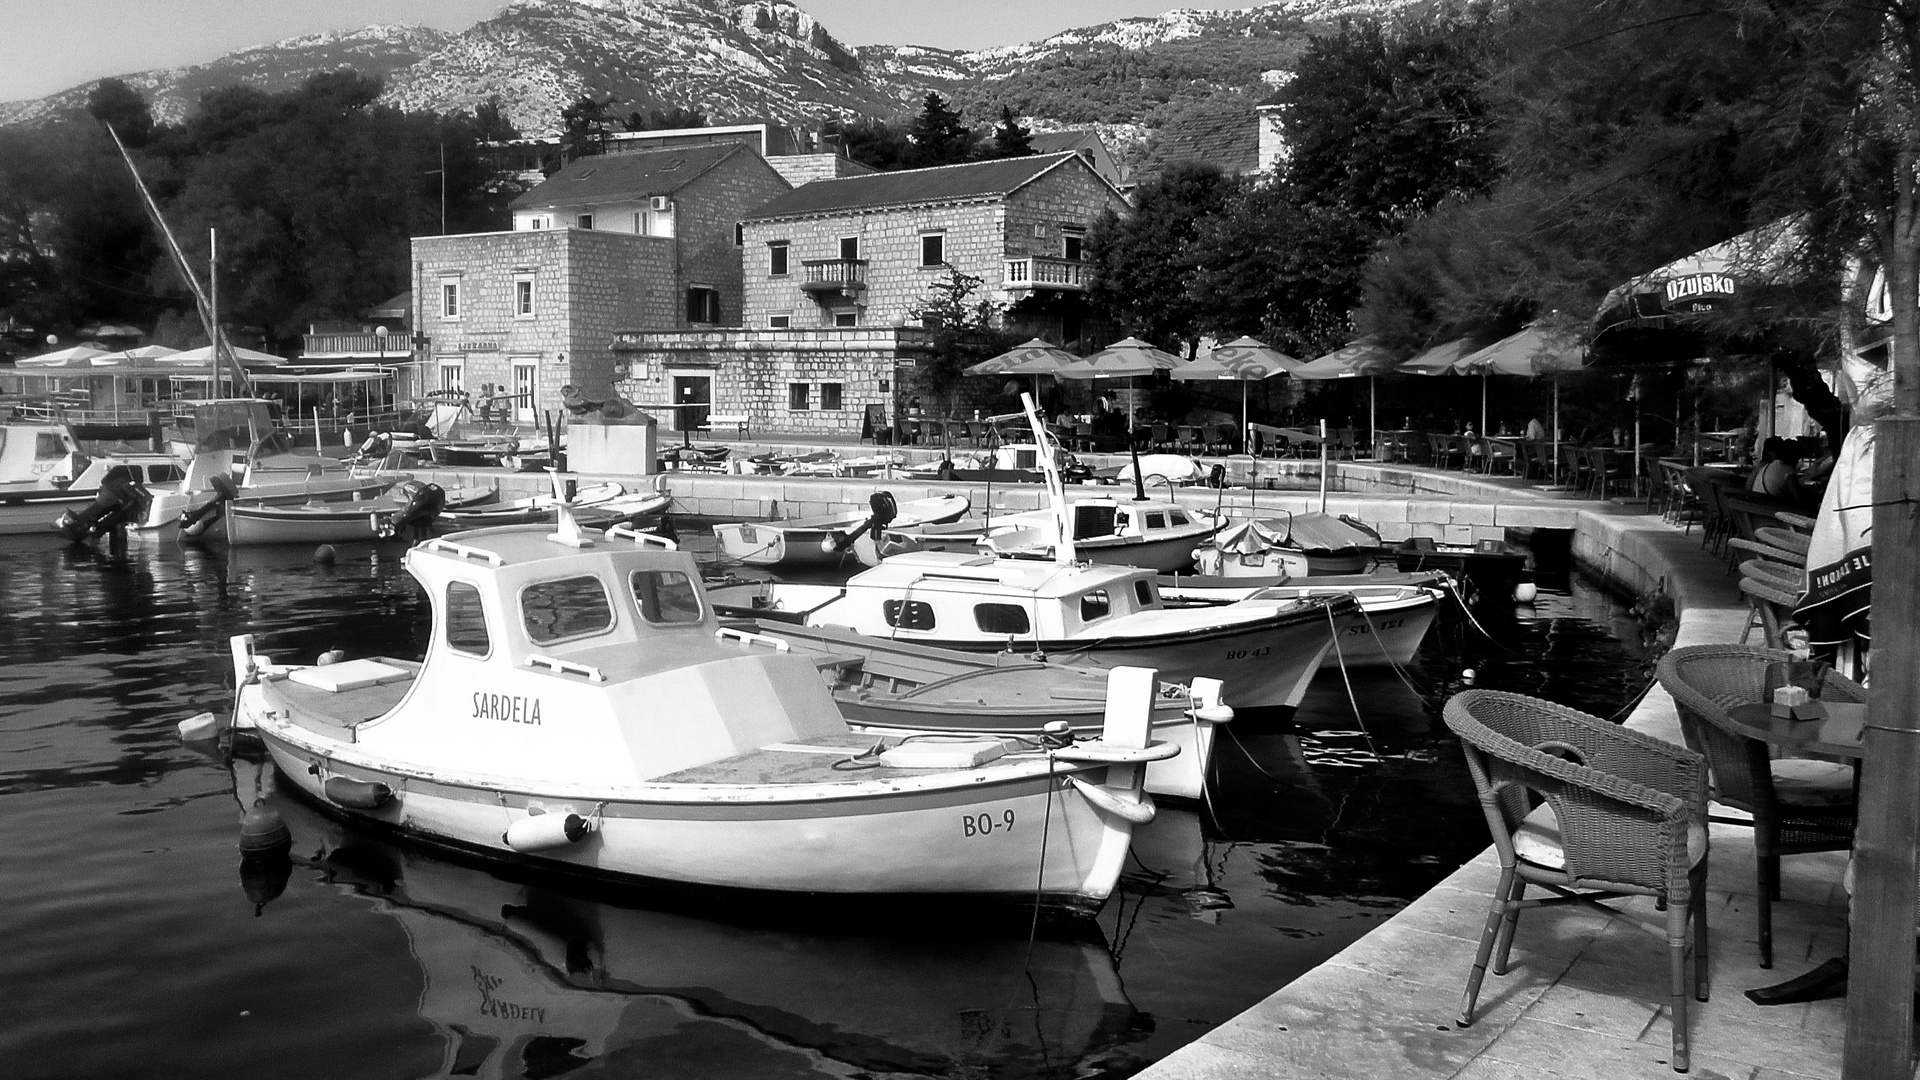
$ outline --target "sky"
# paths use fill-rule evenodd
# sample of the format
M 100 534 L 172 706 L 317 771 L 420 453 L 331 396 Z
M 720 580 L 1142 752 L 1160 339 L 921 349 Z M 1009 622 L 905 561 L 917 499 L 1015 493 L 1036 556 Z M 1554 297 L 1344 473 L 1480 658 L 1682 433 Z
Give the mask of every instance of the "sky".
M 0 14 L 4 14 L 5 63 L 0 63 L 0 101 L 36 98 L 106 76 L 202 62 L 241 48 L 331 29 L 354 29 L 373 23 L 418 23 L 450 30 L 461 30 L 503 8 L 502 0 L 0 0 Z M 797 0 L 838 38 L 849 44 L 892 43 L 971 49 L 1029 41 L 1077 26 L 1158 13 L 1178 7 L 1225 8 L 1250 6 L 1259 0 Z

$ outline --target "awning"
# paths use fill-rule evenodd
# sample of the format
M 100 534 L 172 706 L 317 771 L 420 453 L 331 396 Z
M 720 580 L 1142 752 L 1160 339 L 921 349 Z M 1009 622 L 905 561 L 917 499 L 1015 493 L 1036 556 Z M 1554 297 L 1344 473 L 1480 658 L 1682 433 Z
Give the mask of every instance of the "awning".
M 268 372 L 253 374 L 252 379 L 258 385 L 312 384 L 366 383 L 392 380 L 394 376 L 391 371 L 366 371 L 362 370 L 331 373 L 296 373 Z

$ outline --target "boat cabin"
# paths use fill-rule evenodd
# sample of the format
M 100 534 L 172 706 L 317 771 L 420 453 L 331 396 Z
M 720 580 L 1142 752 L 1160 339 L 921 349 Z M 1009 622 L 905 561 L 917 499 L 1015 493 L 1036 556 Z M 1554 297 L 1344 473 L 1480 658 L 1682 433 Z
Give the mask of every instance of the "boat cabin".
M 819 620 L 867 633 L 909 639 L 915 634 L 931 639 L 1069 638 L 1097 632 L 1102 625 L 1132 614 L 1162 608 L 1153 571 L 1113 566 L 1059 566 L 1048 563 L 999 559 L 984 555 L 931 551 L 897 554 L 848 582 L 842 600 L 818 612 Z

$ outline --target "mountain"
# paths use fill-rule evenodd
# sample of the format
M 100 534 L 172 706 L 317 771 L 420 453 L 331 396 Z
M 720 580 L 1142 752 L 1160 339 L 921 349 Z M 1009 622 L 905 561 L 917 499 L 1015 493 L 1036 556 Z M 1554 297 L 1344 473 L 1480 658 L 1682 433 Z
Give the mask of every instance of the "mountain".
M 1286 0 L 1234 11 L 1179 10 L 1070 30 L 1037 42 L 969 52 L 892 44 L 848 48 L 791 0 L 521 0 L 459 34 L 417 27 L 383 27 L 302 37 L 230 54 L 208 63 L 126 76 L 163 121 L 180 120 L 207 88 L 242 81 L 270 91 L 291 88 L 313 73 L 347 66 L 386 79 L 386 101 L 402 108 L 462 112 L 498 93 L 512 122 L 528 134 L 552 134 L 562 108 L 584 92 L 611 96 L 613 114 L 679 105 L 694 108 L 720 123 L 765 119 L 804 125 L 847 114 L 897 116 L 912 112 L 929 89 L 951 96 L 977 120 L 989 119 L 1005 104 L 1043 128 L 1082 123 L 1131 132 L 1159 126 L 1196 109 L 1248 107 L 1288 71 L 1315 26 L 1341 15 L 1386 13 L 1423 0 Z M 40 100 L 0 104 L 0 124 L 29 122 L 83 105 L 89 86 L 80 86 Z

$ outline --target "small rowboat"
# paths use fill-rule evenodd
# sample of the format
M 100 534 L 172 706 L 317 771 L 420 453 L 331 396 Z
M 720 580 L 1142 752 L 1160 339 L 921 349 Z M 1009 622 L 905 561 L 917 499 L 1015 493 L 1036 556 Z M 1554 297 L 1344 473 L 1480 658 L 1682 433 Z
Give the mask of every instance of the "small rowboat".
M 712 530 L 726 557 L 752 566 L 789 567 L 812 565 L 838 565 L 853 553 L 853 537 L 874 515 L 863 511 L 783 521 L 716 525 Z M 899 504 L 891 520 L 894 527 L 955 522 L 967 513 L 971 501 L 963 495 L 943 495 Z
M 554 495 L 537 495 L 465 510 L 444 511 L 435 519 L 434 530 L 442 534 L 500 526 L 554 523 L 557 516 L 559 501 Z M 617 482 L 607 482 L 578 489 L 572 503 L 583 512 L 625 495 L 625 488 Z
M 287 505 L 251 500 L 232 501 L 224 504 L 224 532 L 229 545 L 348 543 L 406 536 L 408 524 L 429 523 L 445 507 L 483 506 L 498 494 L 492 486 L 460 488 L 445 491 L 412 479 L 396 484 L 382 495 L 338 498 Z M 391 522 L 398 516 L 403 526 L 383 533 L 380 525 Z M 428 506 L 422 496 L 430 490 L 439 492 Z
M 250 635 L 233 638 L 237 725 L 259 736 L 286 782 L 333 812 L 413 839 L 530 867 L 731 888 L 820 893 L 978 894 L 1082 904 L 1106 898 L 1125 863 L 1134 828 L 1156 812 L 1143 787 L 1144 765 L 1178 752 L 1149 735 L 1156 672 L 1135 667 L 1113 671 L 1099 739 L 876 738 L 850 730 L 812 661 L 767 637 L 718 625 L 691 555 L 626 528 L 590 537 L 562 503 L 558 526 L 506 527 L 429 540 L 407 551 L 406 564 L 435 607 L 430 641 L 422 664 L 374 657 L 312 667 L 276 664 L 254 652 Z

